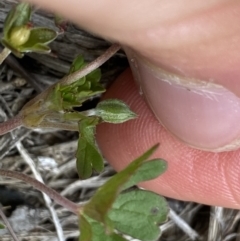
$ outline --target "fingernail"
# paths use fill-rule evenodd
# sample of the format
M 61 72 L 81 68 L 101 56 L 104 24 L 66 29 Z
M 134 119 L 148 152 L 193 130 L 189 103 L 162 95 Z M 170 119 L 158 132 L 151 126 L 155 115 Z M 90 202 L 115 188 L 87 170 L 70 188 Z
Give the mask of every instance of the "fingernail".
M 147 60 L 129 49 L 126 50 L 134 77 L 139 86 L 139 93 L 143 95 L 159 122 L 175 136 L 182 141 L 187 144 L 198 149 L 217 152 L 234 150 L 239 148 L 240 144 L 240 127 L 239 123 L 240 117 L 240 99 L 233 93 L 224 87 L 220 85 L 207 81 L 201 80 L 194 78 L 187 78 L 171 73 L 152 64 Z

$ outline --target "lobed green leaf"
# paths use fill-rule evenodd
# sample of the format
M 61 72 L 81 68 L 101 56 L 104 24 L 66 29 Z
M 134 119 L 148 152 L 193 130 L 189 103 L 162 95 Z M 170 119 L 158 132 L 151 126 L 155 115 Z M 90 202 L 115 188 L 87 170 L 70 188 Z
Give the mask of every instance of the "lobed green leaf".
M 150 149 L 141 156 L 131 163 L 125 169 L 118 173 L 114 176 L 101 187 L 98 190 L 88 203 L 84 206 L 84 214 L 88 216 L 97 221 L 105 224 L 106 228 L 110 225 L 107 223 L 108 219 L 107 218 L 107 214 L 111 208 L 115 200 L 125 184 L 137 171 L 146 160 L 156 149 L 159 145 L 156 145 Z
M 80 137 L 79 135 L 77 154 L 76 153 L 77 161 L 77 170 L 80 178 L 85 179 L 90 177 L 92 173 L 93 170 L 100 172 L 102 171 L 104 167 L 102 155 L 99 152 L 95 144 L 95 132 L 96 126 L 99 122 L 99 118 L 93 117 L 87 117 L 89 118 L 82 119 L 79 123 L 79 129 Z
M 113 222 L 116 229 L 123 233 L 144 241 L 153 241 L 157 240 L 160 236 L 160 232 L 159 225 L 167 220 L 169 209 L 166 200 L 162 197 L 152 192 L 143 190 L 137 190 L 121 194 L 114 203 L 112 208 L 109 213 L 109 217 Z
M 165 160 L 159 159 L 154 159 L 143 163 L 142 166 L 140 166 L 137 172 L 132 176 L 131 177 L 128 182 L 124 185 L 123 190 L 131 187 L 141 182 L 154 179 L 156 178 L 167 170 L 167 163 Z
M 80 214 L 80 236 L 79 241 L 128 241 L 120 235 L 115 233 L 106 233 L 103 225 L 100 223 L 82 214 L 81 216 Z

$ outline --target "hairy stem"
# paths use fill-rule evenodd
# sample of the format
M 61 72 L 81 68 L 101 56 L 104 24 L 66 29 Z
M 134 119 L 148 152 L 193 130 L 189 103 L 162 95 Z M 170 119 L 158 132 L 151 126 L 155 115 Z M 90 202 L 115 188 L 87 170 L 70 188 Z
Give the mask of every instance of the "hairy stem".
M 0 136 L 5 134 L 19 127 L 23 126 L 23 119 L 21 115 L 18 115 L 14 117 L 6 121 L 7 122 L 0 123 Z
M 21 173 L 14 171 L 0 169 L 0 175 L 3 176 L 17 179 L 29 184 L 40 191 L 45 193 L 46 194 L 57 203 L 72 212 L 78 215 L 79 215 L 80 208 L 81 209 L 79 205 L 78 205 L 66 198 L 60 195 L 59 193 L 52 189 L 48 187 L 44 184 L 40 182 L 33 178 Z
M 93 61 L 88 64 L 83 68 L 63 78 L 55 84 L 51 86 L 31 100 L 24 106 L 22 110 L 26 109 L 38 101 L 42 99 L 46 99 L 49 93 L 51 93 L 51 92 L 56 85 L 60 83 L 62 85 L 67 85 L 71 84 L 75 82 L 79 79 L 85 76 L 90 73 L 94 70 L 99 67 L 115 54 L 121 47 L 119 44 L 113 44 L 112 46 L 107 49 L 105 53 L 104 53 Z
M 77 123 L 65 123 L 53 122 L 45 120 L 44 120 L 39 124 L 39 128 L 42 128 L 47 129 L 45 128 L 57 129 L 69 131 L 79 131 L 78 128 L 78 127 Z
M 1 53 L 0 54 L 0 66 L 2 64 L 4 60 L 8 57 L 9 54 L 10 56 L 11 50 L 9 50 L 9 49 L 5 47 Z
M 74 83 L 74 82 L 90 73 L 94 70 L 98 68 L 110 58 L 121 48 L 119 44 L 113 44 L 112 46 L 107 49 L 105 53 L 104 53 L 93 61 L 80 70 L 73 73 L 63 78 L 60 82 L 60 83 L 64 85 L 68 85 Z

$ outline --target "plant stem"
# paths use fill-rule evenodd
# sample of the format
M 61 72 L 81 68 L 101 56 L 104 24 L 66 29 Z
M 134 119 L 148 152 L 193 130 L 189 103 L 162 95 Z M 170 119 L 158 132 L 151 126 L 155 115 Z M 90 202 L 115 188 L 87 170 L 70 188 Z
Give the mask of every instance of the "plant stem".
M 79 131 L 78 128 L 78 127 L 77 123 L 65 123 L 53 122 L 45 120 L 43 120 L 39 125 L 38 127 L 41 128 L 46 128 L 57 129 L 69 131 Z
M 44 184 L 40 182 L 33 178 L 21 173 L 14 171 L 0 169 L 0 175 L 3 176 L 18 179 L 24 182 L 29 184 L 40 191 L 45 193 L 46 194 L 57 203 L 62 206 L 69 210 L 77 215 L 79 215 L 80 209 L 81 209 L 79 205 L 78 205 L 66 198 L 60 195 L 59 193 L 52 189 L 48 187 Z
M 63 78 L 56 83 L 49 87 L 44 91 L 35 97 L 25 104 L 21 111 L 24 114 L 25 111 L 35 103 L 40 100 L 45 100 L 49 94 L 54 89 L 57 84 L 66 85 L 67 85 L 71 84 L 75 82 L 79 79 L 85 76 L 90 73 L 94 70 L 99 67 L 115 54 L 121 47 L 119 44 L 114 44 L 108 48 L 105 53 L 104 53 L 93 61 L 88 64 L 83 68 Z
M 5 47 L 1 53 L 0 54 L 0 66 L 3 62 L 8 56 L 11 52 L 11 50 Z
M 9 132 L 19 127 L 23 126 L 23 119 L 21 115 L 18 115 L 14 117 L 6 121 L 7 122 L 0 123 L 0 136 Z
M 63 78 L 60 82 L 60 83 L 64 85 L 68 85 L 74 83 L 74 82 L 90 73 L 94 70 L 101 66 L 104 63 L 116 53 L 121 47 L 119 44 L 114 44 L 108 48 L 105 53 L 104 53 L 93 61 L 87 65 L 79 71 L 77 71 Z

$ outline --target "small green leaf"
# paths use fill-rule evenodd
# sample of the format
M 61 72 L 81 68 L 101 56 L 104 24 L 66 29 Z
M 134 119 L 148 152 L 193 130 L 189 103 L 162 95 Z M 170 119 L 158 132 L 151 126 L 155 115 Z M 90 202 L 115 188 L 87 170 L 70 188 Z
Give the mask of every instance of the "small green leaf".
M 104 226 L 100 223 L 88 217 L 84 216 L 81 213 L 80 220 L 80 236 L 79 241 L 127 241 L 127 240 L 118 234 L 114 233 L 109 233 L 109 234 L 105 232 Z
M 87 75 L 87 81 L 91 82 L 93 85 L 94 86 L 98 86 L 99 84 L 99 82 L 101 78 L 101 71 L 98 67 L 98 69 L 96 69 Z
M 102 156 L 95 145 L 95 132 L 96 126 L 99 122 L 99 119 L 95 117 L 87 117 L 89 118 L 82 119 L 79 123 L 79 132 L 80 134 L 78 144 L 77 155 L 76 153 L 77 159 L 77 170 L 80 178 L 85 179 L 90 177 L 92 173 L 92 169 L 98 172 L 102 171 L 104 167 L 103 160 Z
M 123 189 L 126 189 L 131 187 L 141 182 L 154 179 L 166 171 L 167 167 L 167 163 L 165 160 L 159 159 L 153 159 L 142 164 L 142 165 L 138 170 L 129 180 L 124 186 Z
M 122 123 L 131 119 L 132 119 L 136 118 L 136 114 L 130 110 L 128 106 L 122 101 L 115 99 L 109 99 L 107 100 L 102 101 L 97 105 L 96 110 L 97 116 L 101 117 L 103 121 L 111 123 Z
M 98 190 L 88 203 L 84 206 L 84 213 L 93 219 L 99 222 L 101 222 L 105 224 L 106 228 L 108 228 L 107 223 L 107 214 L 108 212 L 111 208 L 115 200 L 122 189 L 124 185 L 137 171 L 151 154 L 155 151 L 158 146 L 159 145 L 156 145 L 153 147 L 141 156 L 131 163 L 125 169 L 118 173 L 109 180 L 100 188 Z
M 160 230 L 158 225 L 166 221 L 169 210 L 166 200 L 162 197 L 152 192 L 143 190 L 138 190 L 136 191 L 132 191 L 125 193 L 121 194 L 114 203 L 112 208 L 109 213 L 109 217 L 113 222 L 116 229 L 123 233 L 144 241 L 153 241 L 158 240 L 160 234 Z
M 78 55 L 73 61 L 73 62 L 70 67 L 69 72 L 69 74 L 76 72 L 76 71 L 81 69 L 82 68 L 86 65 L 84 59 L 82 55 Z
M 38 27 L 31 29 L 30 35 L 28 41 L 20 47 L 22 47 L 22 49 L 27 49 L 32 48 L 37 44 L 46 45 L 53 41 L 55 38 L 56 40 L 57 35 L 56 31 L 53 30 L 48 28 L 42 27 Z
M 80 178 L 83 179 L 89 178 L 92 174 L 93 169 L 97 171 L 97 172 L 101 172 L 103 169 L 103 161 L 102 157 L 95 147 L 84 138 L 80 137 L 78 142 L 77 159 L 77 170 Z
M 34 46 L 30 47 L 26 47 L 26 48 L 22 46 L 18 46 L 20 47 L 18 48 L 20 52 L 28 53 L 31 52 L 39 53 L 43 54 L 47 54 L 51 52 L 50 46 L 49 48 L 48 46 L 41 44 L 35 44 Z
M 100 85 L 99 81 L 101 77 L 101 73 L 100 69 L 97 69 L 80 79 L 69 85 L 66 85 L 60 86 L 60 90 L 63 101 L 63 109 L 68 110 L 72 110 L 73 107 L 81 106 L 83 102 L 90 98 L 91 97 L 104 92 L 105 90 L 101 84 Z M 79 70 L 85 66 L 86 64 L 82 56 L 77 56 L 79 57 L 76 57 L 71 66 L 69 72 L 69 74 L 73 73 Z
M 0 223 L 0 229 L 5 229 L 5 226 L 4 225 Z

